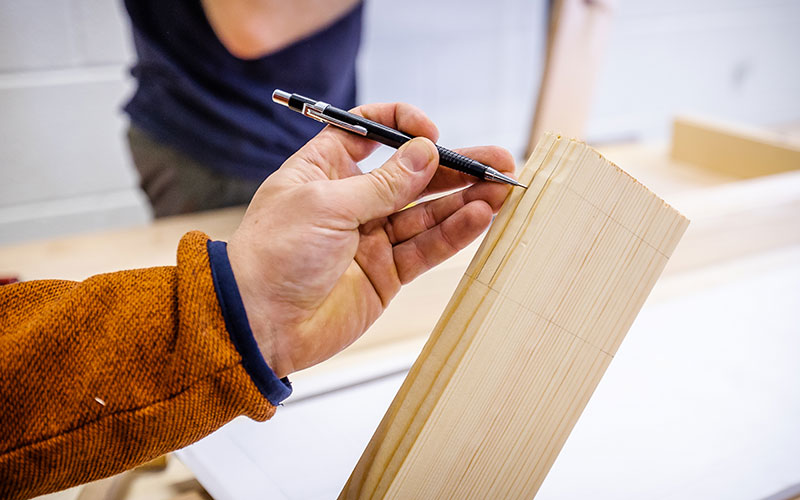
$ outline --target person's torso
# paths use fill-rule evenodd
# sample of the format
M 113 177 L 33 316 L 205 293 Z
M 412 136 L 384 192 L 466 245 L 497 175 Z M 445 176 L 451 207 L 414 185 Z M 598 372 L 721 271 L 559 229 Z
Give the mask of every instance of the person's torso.
M 277 88 L 306 95 L 345 108 L 355 106 L 355 60 L 360 41 L 362 6 L 358 6 L 328 27 L 275 53 L 254 60 L 242 60 L 231 55 L 215 35 L 198 0 L 175 0 L 168 2 L 153 0 L 124 0 L 131 18 L 138 60 L 132 71 L 139 84 L 136 93 L 125 108 L 133 123 L 160 141 L 179 149 L 211 168 L 230 174 L 254 179 L 263 178 L 279 167 L 282 162 L 321 129 L 321 125 L 271 102 L 271 93 Z

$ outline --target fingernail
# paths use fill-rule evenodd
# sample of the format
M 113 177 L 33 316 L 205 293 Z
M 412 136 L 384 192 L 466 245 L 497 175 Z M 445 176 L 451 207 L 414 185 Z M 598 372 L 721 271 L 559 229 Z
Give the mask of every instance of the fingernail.
M 402 146 L 399 151 L 398 159 L 405 167 L 413 171 L 420 171 L 425 169 L 432 159 L 432 149 L 427 142 L 428 141 L 413 139 Z

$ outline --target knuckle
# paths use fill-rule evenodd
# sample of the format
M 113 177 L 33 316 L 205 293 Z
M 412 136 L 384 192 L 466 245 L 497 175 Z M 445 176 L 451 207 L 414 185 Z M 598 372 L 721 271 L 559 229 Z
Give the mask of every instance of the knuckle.
M 302 186 L 302 189 L 297 192 L 296 198 L 297 202 L 285 216 L 288 217 L 301 217 L 305 219 L 322 219 L 326 220 L 335 219 L 346 205 L 337 201 L 337 197 L 326 182 L 311 182 Z
M 299 197 L 303 205 L 306 205 L 310 207 L 322 208 L 328 205 L 326 200 L 330 194 L 330 190 L 326 188 L 325 183 L 317 182 L 311 182 L 304 185 L 301 193 L 299 193 Z
M 390 169 L 381 168 L 371 171 L 368 175 L 370 180 L 370 184 L 378 198 L 388 206 L 395 206 L 401 194 L 400 188 L 401 184 L 400 174 Z
M 449 231 L 443 229 L 440 231 L 441 239 L 445 246 L 447 253 L 454 253 L 460 250 L 460 246 L 454 241 L 453 236 Z
M 436 219 L 433 213 L 433 204 L 427 204 L 422 211 L 422 219 L 423 225 L 427 230 L 432 228 L 437 224 Z

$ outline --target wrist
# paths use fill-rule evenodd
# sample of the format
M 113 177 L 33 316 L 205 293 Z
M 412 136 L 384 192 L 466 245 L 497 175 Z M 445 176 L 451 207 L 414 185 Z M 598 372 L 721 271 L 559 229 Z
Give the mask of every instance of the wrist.
M 245 285 L 240 290 L 253 337 L 264 360 L 278 378 L 283 378 L 293 372 L 290 362 L 287 362 L 286 350 L 274 324 L 270 319 L 270 315 L 256 295 L 250 292 Z M 232 265 L 236 277 L 242 274 L 236 274 L 235 265 Z
M 251 331 L 262 357 L 278 378 L 283 378 L 293 372 L 289 359 L 286 355 L 286 348 L 272 320 L 273 315 L 269 311 L 269 300 L 263 295 L 264 280 L 252 274 L 251 270 L 256 267 L 247 264 L 247 256 L 240 254 L 240 246 L 233 240 L 227 247 L 229 260 L 238 288 Z
M 291 394 L 291 385 L 285 377 L 290 371 L 279 363 L 280 355 L 276 343 L 269 341 L 274 338 L 269 336 L 259 339 L 252 328 L 243 297 L 250 295 L 247 289 L 247 279 L 242 279 L 242 289 L 237 282 L 234 268 L 236 259 L 229 255 L 226 243 L 218 241 L 209 241 L 207 245 L 213 280 L 219 303 L 230 339 L 242 359 L 242 364 L 253 382 L 264 396 L 275 406 Z M 257 324 L 264 322 L 257 310 L 253 312 Z M 245 289 L 244 295 L 240 292 Z

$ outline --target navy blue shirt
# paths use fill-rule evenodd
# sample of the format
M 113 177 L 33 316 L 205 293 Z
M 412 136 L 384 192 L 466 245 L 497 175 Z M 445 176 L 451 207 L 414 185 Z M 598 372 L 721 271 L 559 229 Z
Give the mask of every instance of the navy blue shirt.
M 309 96 L 346 109 L 355 105 L 355 60 L 360 41 L 362 10 L 361 4 L 328 27 L 279 51 L 258 59 L 244 60 L 232 56 L 217 38 L 205 15 L 199 0 L 124 0 L 131 19 L 138 61 L 131 71 L 138 81 L 138 89 L 125 108 L 133 124 L 147 132 L 159 141 L 182 151 L 208 167 L 224 173 L 254 180 L 262 180 L 321 129 L 322 125 L 272 102 L 271 95 L 276 88 Z

